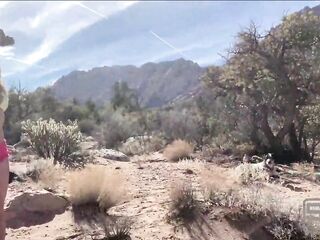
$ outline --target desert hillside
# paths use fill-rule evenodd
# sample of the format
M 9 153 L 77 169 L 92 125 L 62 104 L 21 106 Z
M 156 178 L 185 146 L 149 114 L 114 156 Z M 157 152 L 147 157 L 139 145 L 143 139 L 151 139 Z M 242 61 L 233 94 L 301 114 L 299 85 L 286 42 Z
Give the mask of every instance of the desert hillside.
M 92 69 L 88 71 L 74 71 L 67 75 L 62 77 L 56 81 L 52 88 L 58 99 L 65 100 L 69 100 L 76 99 L 81 102 L 85 102 L 91 99 L 93 102 L 101 104 L 110 101 L 113 95 L 112 87 L 117 82 L 127 82 L 130 87 L 138 91 L 139 99 L 142 105 L 151 107 L 160 106 L 166 103 L 180 95 L 188 92 L 200 84 L 200 78 L 205 70 L 196 63 L 182 59 L 177 60 L 157 63 L 146 63 L 140 67 L 130 66 L 123 66 L 101 67 Z

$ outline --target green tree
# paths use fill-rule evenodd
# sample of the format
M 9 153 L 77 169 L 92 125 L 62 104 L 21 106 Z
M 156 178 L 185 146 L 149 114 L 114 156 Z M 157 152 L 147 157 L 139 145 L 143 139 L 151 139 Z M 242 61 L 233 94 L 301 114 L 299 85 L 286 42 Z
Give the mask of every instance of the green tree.
M 111 103 L 114 109 L 115 110 L 120 107 L 121 107 L 130 112 L 131 111 L 135 111 L 140 109 L 138 98 L 136 91 L 130 88 L 126 82 L 116 82 L 113 87 L 113 96 L 111 100 Z
M 311 104 L 311 100 L 320 94 L 320 73 L 319 69 L 320 57 L 320 18 L 310 12 L 303 14 L 293 14 L 284 18 L 282 24 L 272 29 L 263 35 L 259 33 L 255 25 L 251 24 L 249 28 L 239 33 L 238 40 L 230 52 L 225 65 L 220 76 L 211 77 L 210 69 L 204 80 L 220 91 L 214 93 L 218 96 L 228 96 L 235 113 L 239 112 L 251 129 L 249 133 L 251 140 L 255 143 L 263 142 L 268 151 L 273 151 L 278 159 L 291 161 L 303 158 L 308 158 L 302 139 L 303 134 L 303 122 L 299 114 L 300 109 Z M 234 126 L 238 126 L 238 120 Z
M 307 106 L 306 107 L 302 109 L 302 111 L 304 122 L 304 130 L 305 138 L 303 138 L 304 142 L 305 145 L 307 149 L 311 156 L 311 160 L 314 160 L 316 149 L 316 148 L 320 143 L 320 105 L 318 102 L 318 104 Z

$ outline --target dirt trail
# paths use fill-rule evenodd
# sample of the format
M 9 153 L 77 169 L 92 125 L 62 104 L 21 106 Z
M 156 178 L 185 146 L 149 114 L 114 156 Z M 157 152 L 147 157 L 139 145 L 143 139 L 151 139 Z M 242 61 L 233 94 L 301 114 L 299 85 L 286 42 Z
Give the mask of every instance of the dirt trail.
M 126 215 L 134 221 L 132 235 L 132 239 L 152 239 L 156 240 L 177 239 L 203 240 L 212 239 L 223 239 L 227 240 L 236 239 L 242 239 L 241 235 L 238 231 L 228 227 L 225 222 L 213 222 L 200 216 L 194 223 L 183 227 L 175 227 L 167 222 L 167 214 L 169 210 L 170 202 L 170 191 L 173 186 L 181 183 L 190 184 L 195 189 L 199 199 L 203 198 L 200 186 L 200 173 L 204 166 L 201 162 L 187 161 L 183 161 L 179 163 L 170 163 L 164 160 L 161 154 L 155 154 L 145 158 L 143 157 L 133 158 L 131 164 L 121 164 L 121 169 L 127 174 L 128 178 L 132 185 L 130 186 L 132 199 L 123 205 L 111 209 L 110 213 L 117 215 Z

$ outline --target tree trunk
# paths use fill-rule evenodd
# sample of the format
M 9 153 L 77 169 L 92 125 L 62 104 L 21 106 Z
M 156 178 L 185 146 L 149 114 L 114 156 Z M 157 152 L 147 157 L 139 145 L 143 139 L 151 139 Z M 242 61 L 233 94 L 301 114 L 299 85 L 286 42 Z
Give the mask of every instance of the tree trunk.
M 301 150 L 298 139 L 296 133 L 294 122 L 294 118 L 295 112 L 291 106 L 287 114 L 283 125 L 276 136 L 273 133 L 269 124 L 268 119 L 268 108 L 265 104 L 260 108 L 262 116 L 261 121 L 261 129 L 266 137 L 270 147 L 270 152 L 273 153 L 275 158 L 278 163 L 291 163 L 295 161 L 300 160 L 301 156 Z M 286 147 L 283 143 L 284 139 L 287 134 L 289 137 L 289 147 Z
M 290 127 L 289 134 L 289 141 L 290 147 L 294 157 L 293 161 L 300 161 L 302 159 L 303 155 L 300 143 L 299 142 L 296 132 L 296 128 L 294 123 L 292 123 Z

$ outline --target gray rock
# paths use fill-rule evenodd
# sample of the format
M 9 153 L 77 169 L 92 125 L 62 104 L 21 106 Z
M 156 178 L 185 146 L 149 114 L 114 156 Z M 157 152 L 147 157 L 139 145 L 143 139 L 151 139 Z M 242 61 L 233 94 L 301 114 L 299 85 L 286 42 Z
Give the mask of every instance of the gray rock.
M 25 192 L 17 196 L 8 203 L 7 211 L 19 212 L 23 211 L 36 212 L 51 212 L 65 210 L 65 209 L 69 204 L 69 202 L 64 198 L 47 191 L 43 190 L 44 191 L 30 192 Z
M 101 150 L 96 150 L 95 153 L 96 156 L 106 159 L 118 161 L 129 161 L 129 157 L 123 153 L 112 149 L 99 149 Z
M 5 209 L 7 217 L 7 227 L 16 229 L 22 227 L 28 227 L 42 224 L 47 223 L 53 220 L 56 214 L 62 214 L 66 210 L 70 203 L 63 197 L 59 196 L 47 191 L 31 191 L 29 192 L 25 192 L 12 198 L 9 202 L 6 209 Z

